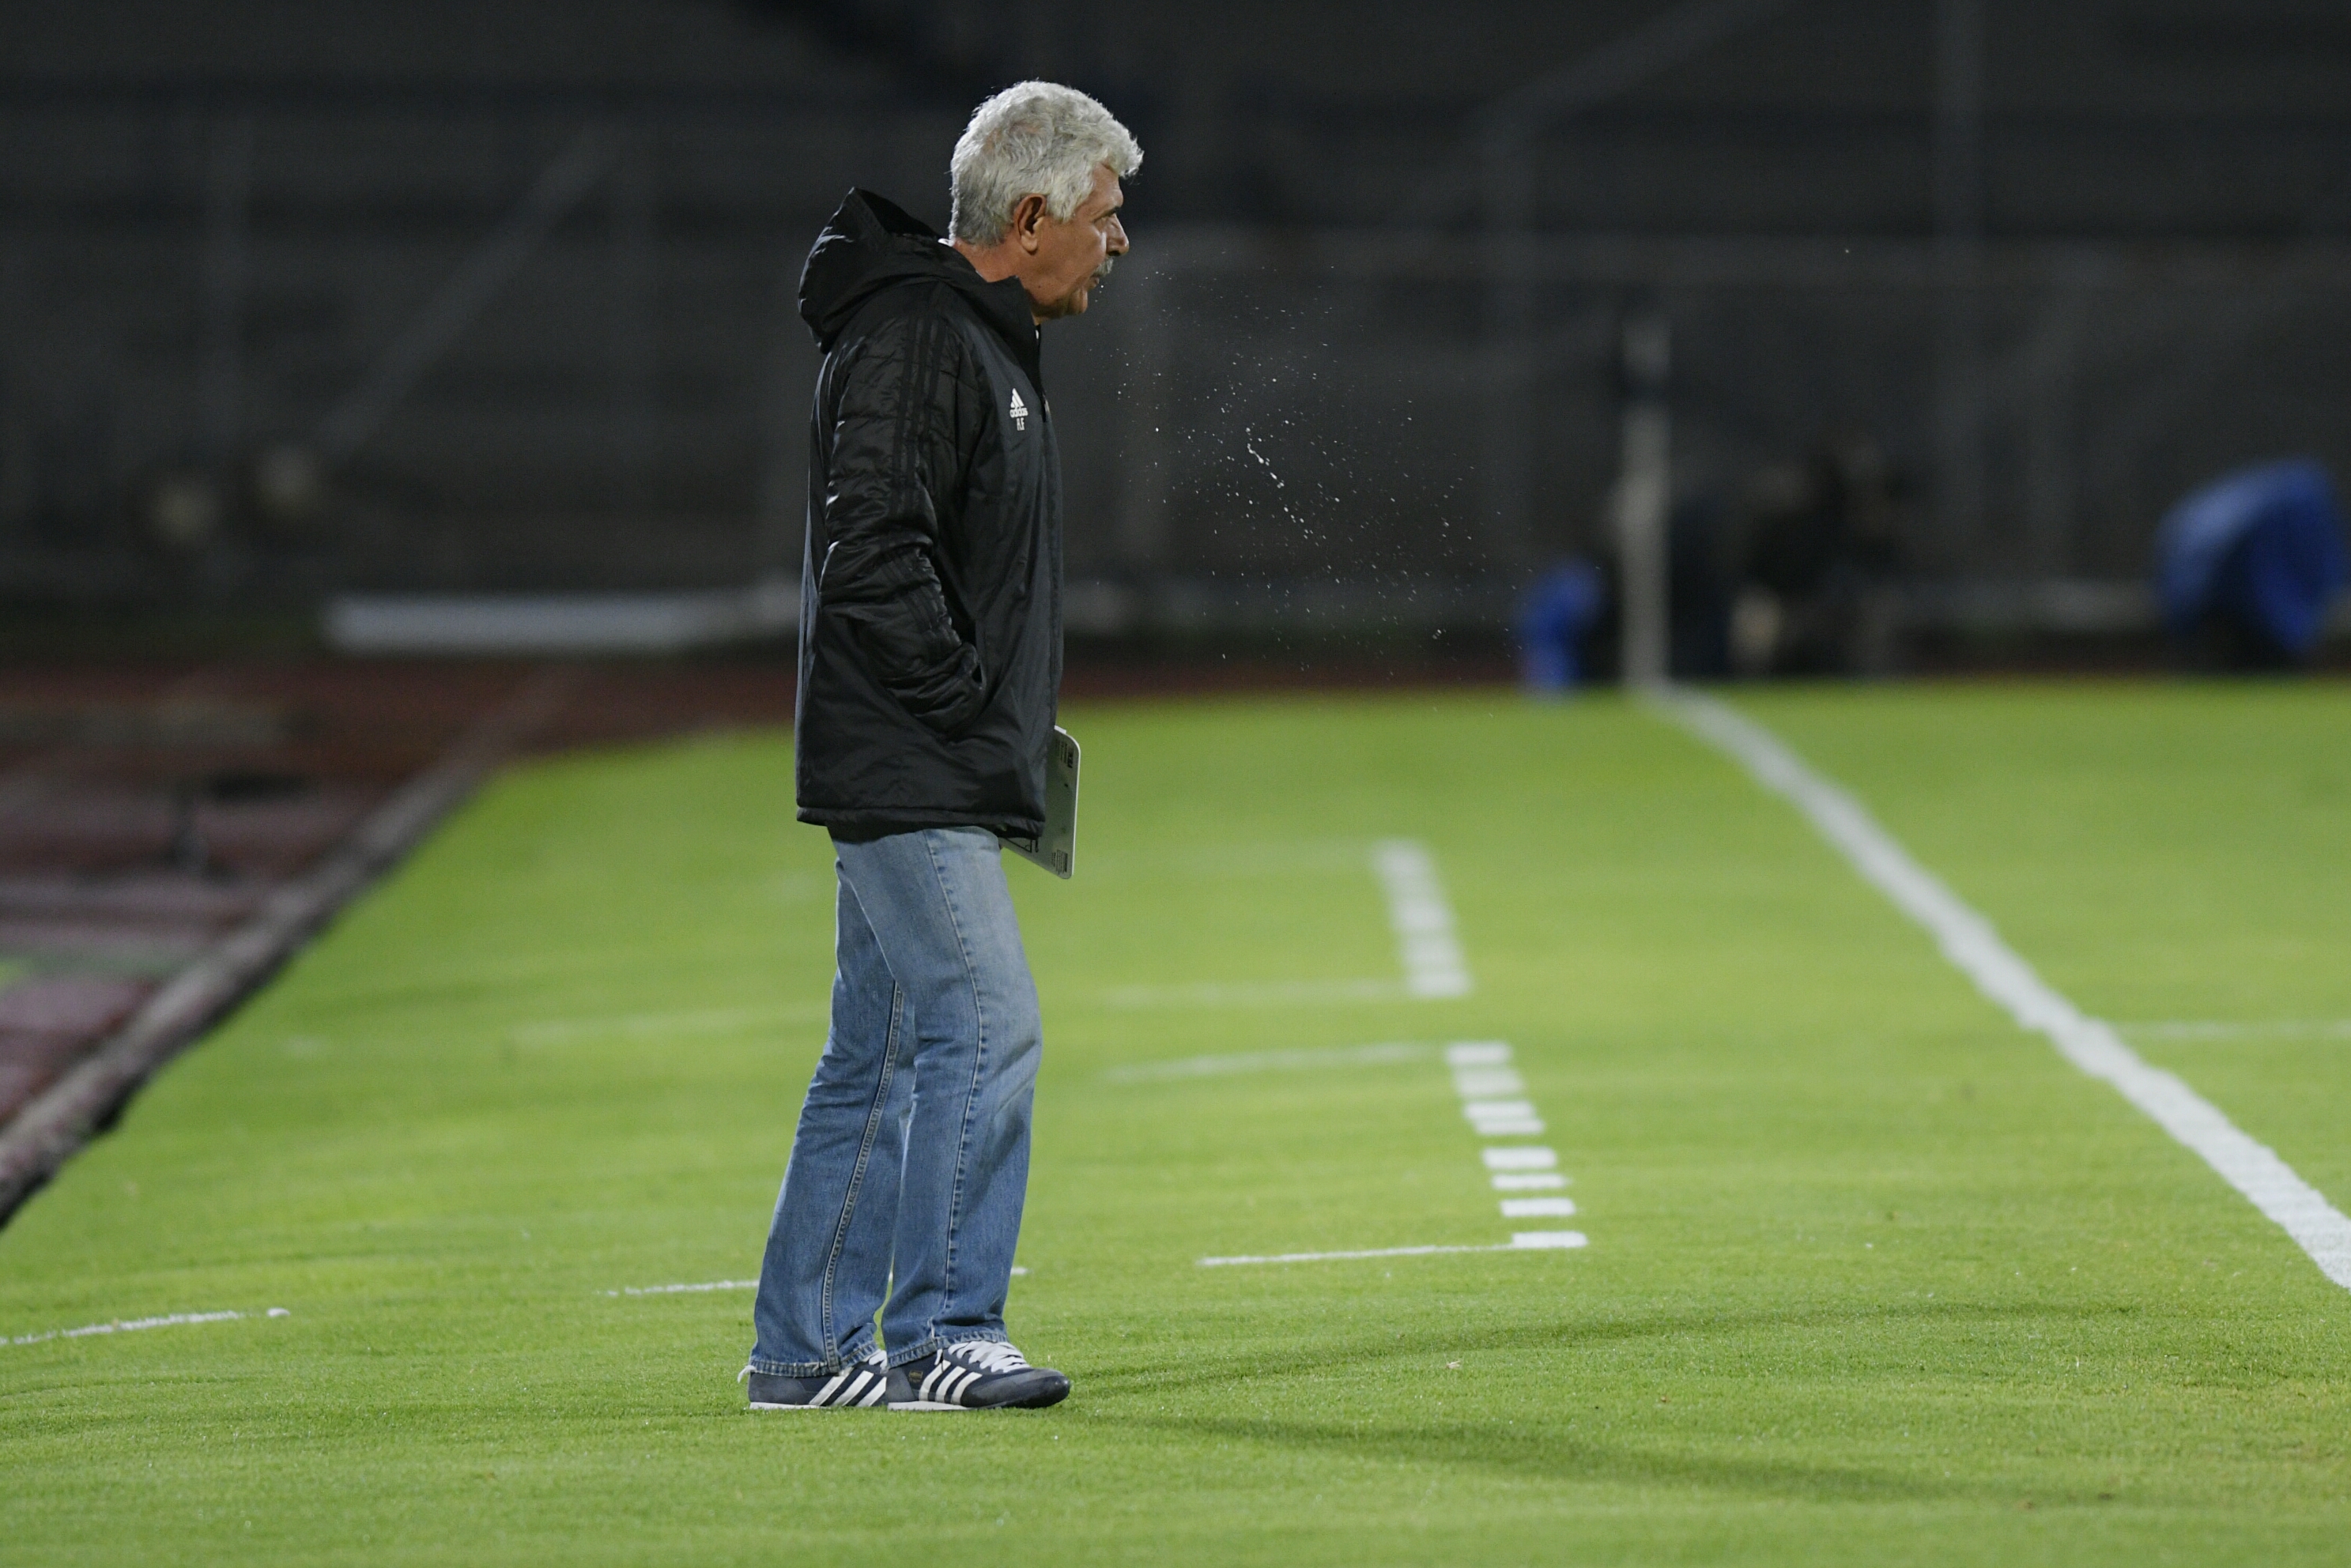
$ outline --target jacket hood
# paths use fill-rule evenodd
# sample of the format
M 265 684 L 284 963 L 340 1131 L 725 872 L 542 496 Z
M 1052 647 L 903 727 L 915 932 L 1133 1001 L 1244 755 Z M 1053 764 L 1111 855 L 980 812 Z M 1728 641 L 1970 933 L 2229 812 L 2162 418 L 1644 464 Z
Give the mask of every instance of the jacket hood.
M 828 352 L 859 308 L 881 290 L 904 283 L 924 281 L 945 284 L 968 298 L 978 313 L 1026 361 L 1035 361 L 1037 333 L 1027 294 L 1016 278 L 988 283 L 935 230 L 885 198 L 862 189 L 852 189 L 820 233 L 805 263 L 799 285 L 799 311 L 823 350 Z

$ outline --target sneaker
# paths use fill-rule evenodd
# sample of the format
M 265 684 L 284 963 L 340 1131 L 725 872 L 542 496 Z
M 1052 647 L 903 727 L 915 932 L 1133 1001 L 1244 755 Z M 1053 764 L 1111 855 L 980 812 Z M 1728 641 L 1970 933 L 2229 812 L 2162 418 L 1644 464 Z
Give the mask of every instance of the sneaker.
M 797 1377 L 747 1371 L 749 1408 L 756 1411 L 840 1407 L 873 1407 L 882 1404 L 892 1384 L 883 1352 L 876 1347 L 856 1364 L 835 1373 Z
M 945 1411 L 1006 1407 L 1040 1408 L 1057 1404 L 1070 1394 L 1071 1381 L 1057 1370 L 1030 1366 L 1019 1351 L 1005 1342 L 974 1340 L 951 1344 L 929 1357 L 890 1369 L 890 1409 Z

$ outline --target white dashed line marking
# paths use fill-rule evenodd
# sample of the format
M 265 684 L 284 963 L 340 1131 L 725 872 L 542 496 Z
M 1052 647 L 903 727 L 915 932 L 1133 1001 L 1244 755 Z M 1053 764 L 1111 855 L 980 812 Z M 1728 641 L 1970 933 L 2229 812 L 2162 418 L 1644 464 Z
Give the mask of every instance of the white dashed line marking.
M 1395 937 L 1403 980 L 1346 979 L 1126 986 L 1102 993 L 1103 1005 L 1123 1010 L 1175 1008 L 1231 1008 L 1387 1002 L 1403 999 L 1448 999 L 1468 996 L 1474 988 L 1457 935 L 1455 918 L 1428 849 L 1414 840 L 1385 840 L 1371 846 L 1371 863 L 1386 896 L 1390 925 Z
M 1471 1101 L 1463 1103 L 1464 1113 L 1480 1137 L 1493 1137 L 1519 1135 L 1541 1135 L 1547 1128 L 1529 1101 L 1487 1102 Z
M 1467 1117 L 1481 1138 L 1541 1135 L 1546 1128 L 1531 1099 L 1487 1099 L 1490 1095 L 1525 1095 L 1527 1085 L 1513 1064 L 1511 1046 L 1503 1041 L 1462 1041 L 1447 1046 L 1445 1054 Z M 1568 1180 L 1557 1168 L 1556 1151 L 1544 1146 L 1497 1145 L 1480 1151 L 1493 1188 L 1503 1193 L 1562 1188 Z M 1576 1204 L 1563 1196 L 1501 1198 L 1499 1207 L 1504 1218 L 1559 1218 L 1576 1214 Z M 1581 1233 L 1561 1232 L 1576 1237 L 1573 1246 L 1586 1244 Z
M 1437 1245 L 1201 1258 L 1197 1267 L 1263 1265 L 1491 1252 L 1576 1249 L 1589 1245 L 1584 1233 L 1570 1230 L 1524 1230 L 1502 1243 Z M 1351 1061 L 1401 1061 L 1426 1056 L 1428 1048 L 1406 1044 L 1197 1058 L 1144 1069 L 1113 1070 L 1120 1075 L 1196 1076 L 1280 1067 L 1337 1065 Z M 1511 1048 L 1502 1041 L 1460 1041 L 1444 1047 L 1444 1058 L 1461 1092 L 1524 1092 L 1525 1084 L 1512 1062 Z M 1552 1148 L 1533 1145 L 1495 1145 L 1480 1152 L 1494 1189 L 1512 1193 L 1560 1188 L 1568 1184 Z M 1542 1124 L 1530 1101 L 1469 1101 L 1464 1106 L 1481 1133 L 1541 1132 Z M 1505 1219 L 1562 1218 L 1577 1213 L 1575 1202 L 1554 1192 L 1554 1196 L 1501 1197 L 1498 1208 Z
M 1388 897 L 1391 926 L 1396 936 L 1408 994 L 1419 998 L 1450 998 L 1468 995 L 1474 988 L 1456 933 L 1454 915 L 1437 876 L 1433 857 L 1424 845 L 1409 840 L 1388 840 L 1374 845 L 1372 862 Z
M 1427 848 L 1416 841 L 1385 840 L 1373 845 L 1372 864 L 1385 892 L 1405 977 L 1403 993 L 1419 999 L 1463 998 L 1475 988 L 1457 934 L 1455 919 Z M 1546 1131 L 1505 1041 L 1453 1042 L 1444 1051 L 1466 1117 L 1481 1138 L 1536 1136 Z M 1234 1072 L 1412 1059 L 1424 1049 L 1403 1044 L 1323 1051 L 1263 1052 L 1111 1069 L 1104 1076 L 1120 1082 L 1192 1077 Z M 1576 1249 L 1589 1244 L 1582 1231 L 1516 1231 L 1505 1244 L 1446 1245 L 1202 1258 L 1197 1266 L 1217 1267 L 1505 1251 Z M 1349 998 L 1364 997 L 1367 982 L 1311 982 L 1290 987 L 1131 988 L 1110 995 L 1113 1005 L 1230 1005 L 1241 1000 L 1290 999 L 1337 988 Z M 1483 1151 L 1493 1186 L 1505 1192 L 1554 1189 L 1567 1185 L 1548 1148 L 1496 1146 Z M 1575 1203 L 1562 1196 L 1502 1198 L 1499 1206 L 1504 1218 L 1555 1218 L 1575 1214 Z M 1379 988 L 1370 995 L 1393 994 L 1393 988 Z

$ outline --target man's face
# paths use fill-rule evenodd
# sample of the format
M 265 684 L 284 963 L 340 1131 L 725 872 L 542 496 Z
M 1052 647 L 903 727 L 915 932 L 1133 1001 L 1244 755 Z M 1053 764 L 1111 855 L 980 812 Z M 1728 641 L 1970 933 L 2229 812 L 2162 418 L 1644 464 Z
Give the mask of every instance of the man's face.
M 1040 322 L 1084 313 L 1092 287 L 1109 275 L 1113 259 L 1128 251 L 1128 242 L 1118 214 L 1123 199 L 1118 180 L 1108 165 L 1096 166 L 1091 192 L 1067 222 L 1041 214 L 1035 224 L 1036 248 L 1022 270 L 1022 282 L 1032 301 L 1032 312 Z

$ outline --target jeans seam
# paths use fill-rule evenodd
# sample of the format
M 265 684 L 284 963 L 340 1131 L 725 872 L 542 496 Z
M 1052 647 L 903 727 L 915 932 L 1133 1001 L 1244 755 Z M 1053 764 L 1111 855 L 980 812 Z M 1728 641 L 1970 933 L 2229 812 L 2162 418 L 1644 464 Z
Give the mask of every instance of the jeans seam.
M 820 1321 L 824 1348 L 830 1359 L 840 1360 L 840 1342 L 833 1312 L 834 1283 L 880 1125 L 888 1103 L 889 1089 L 895 1070 L 900 1045 L 903 1011 L 903 988 L 893 983 L 890 1021 L 885 1031 L 885 1045 L 856 1160 L 845 1191 L 843 1204 L 827 1259 L 820 1295 Z
M 965 1094 L 947 1220 L 943 1272 L 942 1306 L 952 1305 L 955 1298 L 956 1245 L 969 1163 L 971 1129 L 985 1079 L 988 1048 L 987 1011 L 977 970 L 954 895 L 940 862 L 935 839 L 927 831 L 922 838 L 956 944 L 966 982 L 971 996 L 977 1030 L 973 1070 Z M 936 1337 L 935 1318 L 933 1322 L 933 1337 Z

